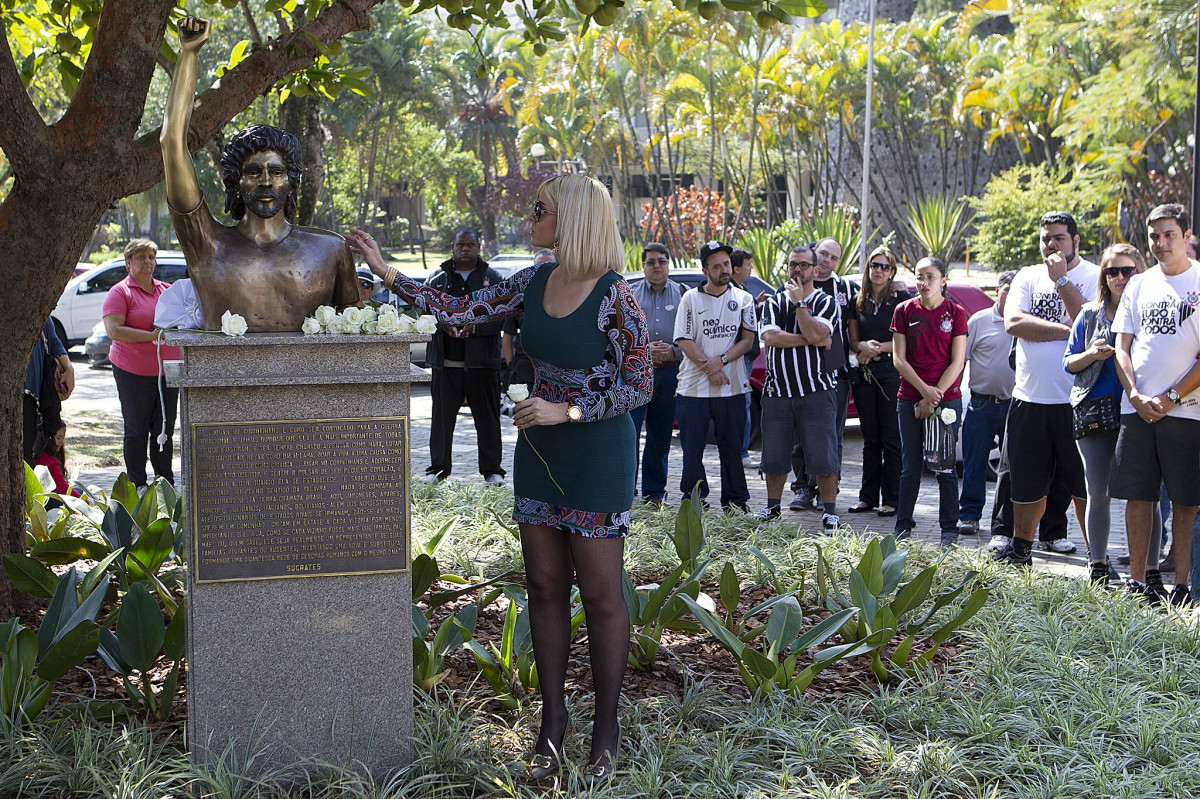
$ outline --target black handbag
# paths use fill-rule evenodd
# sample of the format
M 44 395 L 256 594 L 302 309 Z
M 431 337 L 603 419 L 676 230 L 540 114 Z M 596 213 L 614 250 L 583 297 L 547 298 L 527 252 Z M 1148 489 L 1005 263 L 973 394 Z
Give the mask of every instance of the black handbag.
M 1073 435 L 1076 440 L 1096 434 L 1118 430 L 1120 409 L 1117 394 L 1112 394 L 1095 398 L 1087 398 L 1072 407 L 1073 425 Z

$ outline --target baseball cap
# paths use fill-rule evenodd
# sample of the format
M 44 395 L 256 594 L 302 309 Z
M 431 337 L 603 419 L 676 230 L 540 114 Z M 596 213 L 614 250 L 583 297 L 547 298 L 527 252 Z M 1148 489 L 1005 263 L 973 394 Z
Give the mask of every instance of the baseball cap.
M 367 266 L 360 266 L 356 268 L 357 278 L 361 280 L 369 281 L 373 283 L 382 283 L 381 279 L 375 275 Z
M 700 262 L 702 266 L 705 264 L 707 257 L 717 252 L 724 252 L 727 254 L 732 254 L 733 248 L 729 245 L 713 239 L 700 247 Z

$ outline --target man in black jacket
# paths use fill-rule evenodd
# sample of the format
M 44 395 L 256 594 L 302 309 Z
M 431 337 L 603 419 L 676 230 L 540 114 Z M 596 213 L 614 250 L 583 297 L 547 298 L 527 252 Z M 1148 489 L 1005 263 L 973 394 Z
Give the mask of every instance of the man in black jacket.
M 427 359 L 432 371 L 432 414 L 429 443 L 431 459 L 425 482 L 441 482 L 452 470 L 453 438 L 458 410 L 465 399 L 473 416 L 477 435 L 479 468 L 488 483 L 499 484 L 504 482 L 500 425 L 500 372 L 501 358 L 500 337 L 502 321 L 457 326 L 440 324 L 429 346 Z M 501 282 L 503 278 L 479 257 L 480 243 L 478 233 L 465 227 L 455 234 L 451 258 L 440 265 L 440 271 L 427 282 L 429 286 L 458 297 Z

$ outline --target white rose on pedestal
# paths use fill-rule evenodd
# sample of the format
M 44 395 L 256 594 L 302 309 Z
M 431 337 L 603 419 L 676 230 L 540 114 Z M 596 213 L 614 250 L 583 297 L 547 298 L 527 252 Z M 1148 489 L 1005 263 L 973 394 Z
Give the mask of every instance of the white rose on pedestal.
M 239 337 L 244 336 L 247 331 L 248 327 L 247 323 L 244 317 L 227 310 L 221 317 L 221 332 L 230 337 Z

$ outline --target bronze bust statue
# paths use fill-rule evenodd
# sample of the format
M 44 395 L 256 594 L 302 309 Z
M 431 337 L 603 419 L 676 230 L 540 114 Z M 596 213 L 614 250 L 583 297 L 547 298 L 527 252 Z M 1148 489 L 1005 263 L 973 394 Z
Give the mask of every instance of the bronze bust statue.
M 299 143 L 293 135 L 268 125 L 255 125 L 238 132 L 222 151 L 221 165 L 226 193 L 226 210 L 238 223 L 231 227 L 218 223 L 204 200 L 187 146 L 187 133 L 195 92 L 198 52 L 210 36 L 210 22 L 188 16 L 178 23 L 180 50 L 167 101 L 160 139 L 164 161 L 167 196 L 173 221 L 207 328 L 215 328 L 226 309 L 246 318 L 249 332 L 299 331 L 305 318 L 322 305 L 348 306 L 359 301 L 352 255 L 344 239 L 336 233 L 292 224 L 301 172 Z

